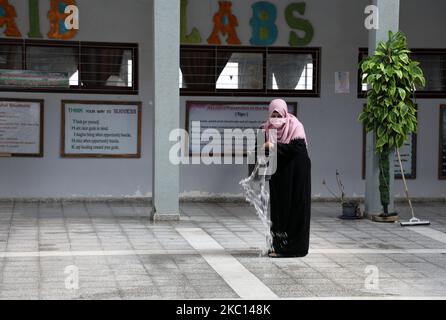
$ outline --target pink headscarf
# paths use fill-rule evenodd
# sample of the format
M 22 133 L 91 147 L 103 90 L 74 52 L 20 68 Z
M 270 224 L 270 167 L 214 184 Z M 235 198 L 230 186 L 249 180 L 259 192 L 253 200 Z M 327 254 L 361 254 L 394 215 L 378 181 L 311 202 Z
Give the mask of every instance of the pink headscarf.
M 276 143 L 276 141 L 270 141 L 269 130 L 273 129 L 277 130 L 277 139 L 279 143 L 289 144 L 292 140 L 297 139 L 304 139 L 306 144 L 307 144 L 306 136 L 303 124 L 293 115 L 288 112 L 288 107 L 285 101 L 281 99 L 275 99 L 270 103 L 269 108 L 269 119 L 265 122 L 264 127 L 269 142 Z M 283 118 L 270 118 L 276 110 Z

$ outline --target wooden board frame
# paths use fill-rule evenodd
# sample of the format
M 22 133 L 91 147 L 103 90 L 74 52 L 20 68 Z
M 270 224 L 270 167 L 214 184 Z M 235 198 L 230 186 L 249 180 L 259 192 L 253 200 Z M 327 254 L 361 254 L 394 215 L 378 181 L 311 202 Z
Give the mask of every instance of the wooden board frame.
M 40 126 L 39 130 L 40 134 L 39 145 L 39 153 L 35 154 L 31 154 L 15 153 L 11 154 L 7 153 L 0 153 L 0 158 L 5 157 L 11 157 L 34 158 L 44 158 L 44 99 L 32 99 L 10 98 L 0 98 L 0 102 L 8 102 L 6 101 L 15 102 L 25 102 L 40 103 Z
M 104 158 L 127 159 L 141 159 L 142 121 L 142 102 L 138 101 L 107 101 L 75 100 L 62 100 L 61 105 L 61 146 L 60 153 L 62 158 Z M 118 106 L 123 105 L 133 105 L 138 107 L 138 114 L 137 145 L 137 154 L 122 154 L 118 155 L 98 154 L 69 154 L 65 152 L 65 112 L 67 104 L 77 104 L 100 105 Z
M 186 105 L 185 130 L 189 133 L 190 130 L 189 125 L 189 111 L 192 105 L 197 104 L 203 104 L 226 105 L 242 105 L 240 104 L 249 105 L 263 105 L 268 106 L 272 102 L 257 101 L 259 102 L 253 101 L 240 101 L 242 102 L 236 101 L 199 101 L 195 100 L 193 101 L 186 101 Z M 287 101 L 287 105 L 292 107 L 294 115 L 297 116 L 298 106 L 298 101 Z M 186 150 L 188 150 L 191 157 L 200 156 L 199 154 L 192 153 L 189 149 L 189 138 L 186 142 Z M 233 153 L 232 157 L 240 156 L 247 157 L 246 151 L 243 155 L 237 155 Z M 214 156 L 219 156 L 223 157 L 225 154 L 219 154 Z

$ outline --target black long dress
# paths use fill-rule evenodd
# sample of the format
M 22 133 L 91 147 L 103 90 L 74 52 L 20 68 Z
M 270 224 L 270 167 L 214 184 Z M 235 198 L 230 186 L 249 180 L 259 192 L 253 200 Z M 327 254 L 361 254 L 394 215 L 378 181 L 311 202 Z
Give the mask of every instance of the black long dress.
M 311 203 L 311 162 L 307 150 L 305 140 L 301 139 L 297 139 L 288 144 L 277 143 L 277 169 L 269 181 L 270 189 L 271 221 L 272 222 L 271 231 L 273 238 L 273 250 L 278 254 L 294 256 L 304 256 L 308 254 L 310 233 Z

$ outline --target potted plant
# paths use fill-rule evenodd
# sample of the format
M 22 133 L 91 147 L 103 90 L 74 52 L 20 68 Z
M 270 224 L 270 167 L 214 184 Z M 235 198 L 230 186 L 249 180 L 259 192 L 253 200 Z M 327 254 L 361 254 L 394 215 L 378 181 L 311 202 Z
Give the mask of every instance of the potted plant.
M 345 193 L 345 189 L 341 179 L 340 171 L 336 171 L 336 179 L 338 187 L 340 191 L 341 195 L 340 197 L 333 192 L 328 186 L 324 179 L 322 183 L 333 196 L 341 202 L 342 210 L 342 214 L 339 218 L 348 220 L 353 219 L 358 219 L 362 217 L 361 211 L 359 205 L 360 205 L 359 201 L 355 200 L 346 200 Z
M 415 104 L 414 100 L 416 87 L 421 88 L 425 86 L 425 78 L 418 62 L 411 60 L 406 37 L 402 32 L 393 33 L 389 31 L 389 38 L 387 42 L 381 42 L 374 54 L 360 63 L 360 68 L 369 87 L 368 96 L 368 104 L 358 119 L 364 124 L 366 132 L 374 132 L 376 151 L 379 155 L 379 165 L 380 173 L 379 186 L 381 203 L 383 207 L 383 213 L 375 218 L 376 221 L 393 221 L 397 220 L 397 214 L 388 212 L 390 194 L 389 185 L 390 176 L 389 169 L 389 155 L 396 150 L 400 164 L 399 148 L 406 142 L 410 133 L 417 131 L 417 121 Z M 401 165 L 401 171 L 404 179 L 404 172 Z

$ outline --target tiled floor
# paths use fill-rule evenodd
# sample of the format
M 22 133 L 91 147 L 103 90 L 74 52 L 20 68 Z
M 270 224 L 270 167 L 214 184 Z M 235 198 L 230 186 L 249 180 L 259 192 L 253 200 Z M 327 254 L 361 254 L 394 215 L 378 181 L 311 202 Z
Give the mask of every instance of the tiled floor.
M 41 203 L 0 202 L 0 299 L 145 299 L 244 298 L 228 278 L 238 276 L 229 272 L 224 275 L 217 273 L 201 251 L 197 250 L 178 232 L 179 228 L 203 230 L 225 249 L 208 254 L 217 259 L 228 257 L 237 259 L 244 269 L 245 274 L 253 274 L 258 280 L 258 284 L 270 289 L 278 298 L 355 297 L 446 297 L 446 244 L 443 236 L 446 229 L 446 204 L 416 205 L 418 214 L 431 220 L 432 226 L 419 229 L 403 228 L 396 224 L 376 224 L 367 220 L 345 221 L 337 219 L 339 209 L 336 203 L 314 203 L 312 210 L 311 254 L 301 259 L 270 259 L 259 255 L 265 243 L 264 229 L 250 206 L 238 203 L 230 204 L 190 203 L 182 204 L 182 221 L 151 223 L 148 218 L 150 210 L 146 205 L 130 202 L 77 203 L 63 202 Z M 401 216 L 408 217 L 408 207 L 400 207 Z M 68 270 L 69 265 L 78 268 L 78 273 Z M 78 288 L 71 288 L 75 281 L 78 274 Z

